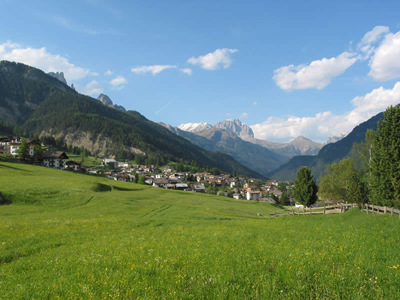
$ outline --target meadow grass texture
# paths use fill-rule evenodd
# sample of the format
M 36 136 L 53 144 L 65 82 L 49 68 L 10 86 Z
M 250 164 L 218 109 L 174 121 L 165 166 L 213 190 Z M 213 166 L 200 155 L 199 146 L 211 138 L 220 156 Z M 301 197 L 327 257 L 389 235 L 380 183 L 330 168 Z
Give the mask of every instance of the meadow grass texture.
M 270 204 L 185 192 L 177 192 L 109 180 L 104 178 L 26 165 L 0 162 L 0 192 L 13 203 L 0 206 L 0 299 L 267 299 L 400 299 L 400 221 L 398 216 L 366 214 L 354 209 L 340 215 L 289 216 L 270 220 L 267 215 L 278 208 Z

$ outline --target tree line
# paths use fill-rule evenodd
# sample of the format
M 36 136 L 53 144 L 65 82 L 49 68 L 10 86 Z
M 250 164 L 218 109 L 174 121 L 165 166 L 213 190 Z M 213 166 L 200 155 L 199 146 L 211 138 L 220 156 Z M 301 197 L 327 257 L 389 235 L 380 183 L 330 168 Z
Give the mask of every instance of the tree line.
M 345 201 L 351 203 L 369 203 L 375 205 L 400 208 L 400 106 L 391 106 L 385 111 L 383 120 L 379 121 L 376 132 L 370 129 L 366 131 L 365 141 L 360 143 L 354 143 L 351 154 L 349 157 L 343 159 L 339 162 L 326 167 L 326 175 L 322 177 L 318 187 L 308 167 L 301 167 L 298 172 L 295 184 L 295 197 L 297 201 L 306 205 L 310 205 L 316 202 L 318 198 L 317 193 L 320 197 L 337 201 Z

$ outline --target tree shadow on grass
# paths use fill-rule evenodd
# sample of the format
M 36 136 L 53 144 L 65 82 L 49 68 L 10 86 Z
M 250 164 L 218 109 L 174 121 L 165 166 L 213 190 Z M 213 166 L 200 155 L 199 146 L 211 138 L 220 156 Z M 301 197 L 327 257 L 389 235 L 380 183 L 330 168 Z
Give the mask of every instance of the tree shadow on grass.
M 122 191 L 140 191 L 145 189 L 142 188 L 125 188 L 121 187 L 113 186 L 111 187 L 115 190 Z
M 20 171 L 31 173 L 31 171 L 22 169 L 20 168 L 9 166 L 4 165 L 0 163 L 0 167 L 5 168 L 7 168 Z
M 8 195 L 4 195 L 6 194 L 0 192 L 0 205 L 8 205 L 12 203 L 12 197 Z

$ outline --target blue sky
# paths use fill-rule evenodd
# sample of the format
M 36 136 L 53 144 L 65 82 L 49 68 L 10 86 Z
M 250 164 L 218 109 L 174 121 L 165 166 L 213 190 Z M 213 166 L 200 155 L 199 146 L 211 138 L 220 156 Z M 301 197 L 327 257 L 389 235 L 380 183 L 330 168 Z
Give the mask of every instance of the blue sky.
M 183 123 L 204 121 L 212 124 L 225 119 L 239 118 L 253 128 L 257 138 L 275 141 L 289 141 L 300 134 L 317 141 L 324 141 L 334 133 L 346 132 L 388 106 L 400 102 L 400 42 L 400 1 L 146 1 L 36 1 L 0 0 L 0 58 L 23 62 L 47 71 L 63 71 L 69 84 L 74 83 L 79 92 L 96 97 L 101 93 L 107 94 L 116 104 L 123 105 L 126 109 L 137 110 L 149 119 L 177 126 Z

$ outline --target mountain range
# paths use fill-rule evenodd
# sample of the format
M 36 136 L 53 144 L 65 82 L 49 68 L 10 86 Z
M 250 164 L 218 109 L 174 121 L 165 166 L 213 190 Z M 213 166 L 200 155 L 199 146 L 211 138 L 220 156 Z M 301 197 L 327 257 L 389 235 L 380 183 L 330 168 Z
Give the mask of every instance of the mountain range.
M 237 119 L 218 122 L 215 126 L 205 123 L 193 123 L 180 125 L 184 130 L 168 125 L 154 123 L 135 111 L 127 111 L 121 106 L 117 105 L 106 95 L 102 94 L 96 99 L 79 94 L 62 80 L 62 73 L 47 74 L 38 69 L 23 64 L 4 61 L 0 61 L 0 120 L 23 127 L 27 134 L 51 135 L 57 138 L 63 138 L 70 146 L 83 146 L 95 155 L 104 156 L 132 157 L 138 155 L 153 158 L 163 162 L 174 161 L 195 162 L 200 165 L 259 178 L 267 176 L 279 180 L 294 180 L 299 166 L 309 166 L 317 179 L 324 174 L 325 166 L 339 161 L 343 158 L 349 156 L 354 142 L 360 142 L 364 140 L 366 129 L 377 129 L 377 122 L 383 118 L 383 112 L 354 128 L 352 132 L 335 137 L 336 141 L 323 146 L 303 137 L 299 137 L 287 143 L 277 143 L 256 139 L 251 128 Z
M 259 145 L 254 144 L 245 141 L 235 134 L 218 128 L 211 128 L 201 131 L 190 132 L 181 130 L 178 128 L 167 124 L 159 123 L 175 134 L 187 139 L 192 143 L 206 150 L 223 152 L 228 154 L 235 158 L 237 161 L 261 174 L 265 175 L 289 160 L 289 158 L 276 153 Z
M 316 155 L 323 145 L 312 141 L 301 136 L 287 143 L 278 143 L 261 140 L 255 138 L 252 129 L 238 119 L 228 120 L 219 122 L 213 126 L 204 122 L 182 124 L 176 128 L 175 127 L 163 124 L 171 131 L 178 135 L 186 138 L 196 145 L 208 150 L 219 151 L 230 154 L 238 161 L 264 175 L 265 175 L 287 162 L 293 157 L 299 155 Z
M 339 162 L 342 159 L 350 156 L 353 145 L 355 142 L 359 143 L 364 141 L 366 132 L 369 129 L 376 131 L 378 122 L 383 119 L 383 112 L 382 112 L 355 127 L 348 135 L 336 142 L 325 145 L 316 156 L 298 156 L 294 157 L 285 164 L 281 166 L 277 169 L 267 174 L 270 177 L 277 180 L 293 180 L 296 178 L 297 170 L 302 166 L 309 166 L 315 178 L 318 179 L 324 174 L 326 165 L 328 165 Z
M 250 177 L 263 178 L 260 174 L 239 163 L 228 154 L 208 151 L 190 143 L 187 139 L 177 136 L 162 126 L 147 119 L 136 111 L 122 111 L 104 104 L 100 101 L 80 94 L 63 82 L 35 68 L 19 63 L 0 61 L 0 119 L 14 125 L 21 125 L 27 134 L 50 135 L 56 138 L 63 138 L 70 146 L 83 146 L 95 155 L 129 157 L 140 155 L 152 158 L 158 161 L 180 161 L 195 162 L 199 165 L 211 168 L 217 168 L 225 172 L 242 174 Z

